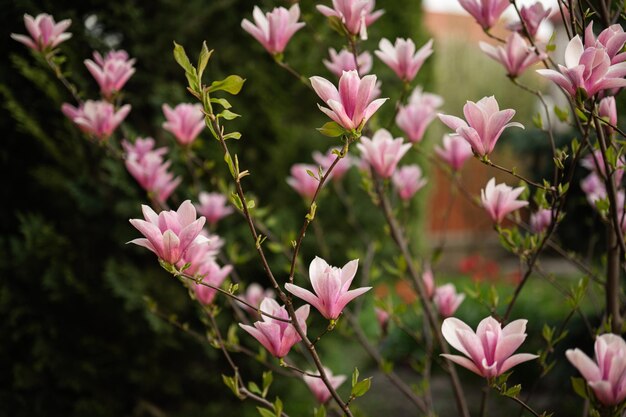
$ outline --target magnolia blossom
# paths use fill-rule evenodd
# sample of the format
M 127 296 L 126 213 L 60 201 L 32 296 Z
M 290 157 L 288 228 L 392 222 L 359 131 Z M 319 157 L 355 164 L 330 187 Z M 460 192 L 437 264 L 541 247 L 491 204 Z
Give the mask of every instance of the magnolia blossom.
M 357 144 L 357 148 L 361 151 L 362 160 L 366 161 L 376 172 L 381 178 L 387 178 L 391 177 L 399 161 L 406 153 L 411 148 L 411 144 L 404 144 L 402 137 L 393 138 L 390 132 L 385 129 L 380 129 L 373 135 L 372 139 L 365 137 L 361 137 L 361 143 Z
M 611 60 L 611 64 L 615 64 L 626 61 L 626 53 L 622 52 L 624 45 L 626 42 L 626 34 L 620 24 L 614 24 L 602 31 L 596 39 L 593 29 L 593 21 L 590 22 L 585 31 L 585 48 L 594 47 L 605 48 L 606 52 Z
M 395 121 L 399 128 L 403 130 L 411 142 L 420 142 L 423 138 L 425 131 L 437 115 L 437 110 L 443 103 L 443 99 L 437 95 L 429 93 L 424 93 L 419 86 L 412 93 L 406 106 L 400 106 L 397 113 Z
M 481 199 L 483 207 L 485 208 L 494 222 L 499 224 L 508 214 L 520 208 L 528 205 L 527 201 L 517 200 L 517 197 L 524 191 L 524 187 L 513 188 L 503 183 L 495 185 L 495 178 L 491 178 L 488 182 L 485 189 L 481 189 Z
M 344 71 L 339 81 L 339 85 L 338 90 L 330 81 L 318 76 L 311 77 L 310 80 L 313 88 L 317 94 L 328 106 L 328 108 L 319 106 L 320 110 L 341 126 L 348 130 L 360 129 L 388 98 L 374 99 L 375 88 L 377 79 L 375 75 L 367 75 L 362 78 L 360 78 L 356 70 Z
M 84 61 L 87 68 L 98 84 L 104 97 L 110 98 L 115 92 L 119 92 L 130 78 L 135 72 L 134 64 L 136 59 L 130 59 L 126 51 L 110 51 L 103 57 L 100 53 L 96 52 L 93 54 L 95 62 L 89 59 Z
M 257 283 L 252 283 L 246 287 L 246 291 L 243 295 L 243 299 L 249 304 L 256 307 L 254 308 L 259 308 L 261 303 L 264 298 L 268 298 L 275 299 L 275 292 L 271 289 L 265 289 Z M 257 314 L 257 310 L 252 310 L 249 306 L 243 306 L 250 314 Z
M 602 118 L 606 120 L 613 126 L 617 126 L 617 113 L 615 97 L 613 96 L 609 96 L 602 99 L 598 105 L 598 115 Z M 605 125 L 605 129 L 611 134 L 613 132 L 613 128 Z
M 509 26 L 509 29 L 517 31 L 524 34 L 524 28 L 522 24 L 523 21 L 529 35 L 533 38 L 535 38 L 542 22 L 550 16 L 552 9 L 550 8 L 544 8 L 543 2 L 537 2 L 529 6 L 525 5 L 520 8 L 520 13 L 522 22 L 516 22 Z
M 449 344 L 465 356 L 441 354 L 446 358 L 485 378 L 493 378 L 502 374 L 520 363 L 534 359 L 539 356 L 532 354 L 518 354 L 512 355 L 521 345 L 526 337 L 526 328 L 527 320 L 522 319 L 513 321 L 503 328 L 499 322 L 490 316 L 480 322 L 475 333 L 467 324 L 456 318 L 446 318 L 442 325 L 442 334 Z
M 481 25 L 483 29 L 488 30 L 496 23 L 505 10 L 510 4 L 510 0 L 459 0 L 459 4 Z
M 192 245 L 206 243 L 207 239 L 199 234 L 205 222 L 205 217 L 196 218 L 196 210 L 188 199 L 180 205 L 179 210 L 162 211 L 157 215 L 148 205 L 142 205 L 142 210 L 145 220 L 137 219 L 129 219 L 130 223 L 146 237 L 135 239 L 129 242 L 146 248 L 155 253 L 159 258 L 168 263 L 175 264 L 181 259 Z
M 306 24 L 302 22 L 298 22 L 300 15 L 300 9 L 297 3 L 288 10 L 283 7 L 279 7 L 275 8 L 270 12 L 264 14 L 256 5 L 253 10 L 254 24 L 247 19 L 243 19 L 241 23 L 242 28 L 251 35 L 271 54 L 281 54 L 292 36 Z
M 602 178 L 607 178 L 607 173 L 603 153 L 600 149 L 596 149 L 591 153 L 585 156 L 581 161 L 581 165 L 587 169 L 593 172 Z M 626 166 L 626 158 L 622 155 L 616 159 L 616 166 L 614 167 L 609 166 L 617 184 L 620 184 L 624 174 L 624 169 Z
M 339 19 L 349 33 L 353 35 L 359 35 L 363 40 L 367 39 L 367 27 L 376 21 L 384 12 L 382 9 L 374 12 L 375 0 L 332 0 L 333 8 L 322 5 L 316 5 L 318 11 L 328 17 L 334 17 Z
M 94 136 L 101 140 L 106 140 L 126 117 L 131 110 L 131 106 L 127 104 L 123 106 L 116 111 L 112 103 L 104 101 L 97 101 L 87 100 L 77 108 L 67 103 L 62 104 L 62 112 L 84 132 Z
M 516 77 L 520 75 L 529 67 L 548 57 L 544 52 L 539 53 L 532 47 L 528 43 L 525 39 L 516 32 L 512 32 L 509 36 L 504 46 L 494 46 L 484 42 L 480 42 L 480 48 L 490 57 L 500 63 L 504 66 L 509 76 Z
M 516 127 L 525 128 L 522 124 L 515 122 L 508 123 L 515 114 L 515 110 L 511 109 L 507 109 L 500 111 L 498 103 L 494 96 L 483 98 L 476 103 L 467 101 L 463 109 L 465 117 L 467 121 L 454 116 L 439 114 L 440 120 L 462 137 L 471 145 L 474 152 L 481 156 L 489 155 L 493 150 L 504 129 L 511 127 Z
M 457 294 L 456 287 L 452 284 L 446 284 L 435 289 L 433 300 L 439 312 L 440 316 L 444 318 L 451 317 L 456 311 L 465 298 L 465 294 Z
M 340 150 L 336 148 L 330 148 L 325 155 L 317 151 L 312 154 L 313 158 L 318 165 L 322 167 L 324 173 L 326 173 L 330 167 L 336 160 L 338 155 L 334 152 Z M 353 163 L 353 158 L 347 154 L 337 162 L 331 172 L 331 177 L 338 182 L 347 172 L 351 167 Z
M 182 179 L 179 177 L 174 178 L 174 175 L 168 171 L 171 161 L 164 161 L 163 156 L 167 152 L 167 148 L 154 149 L 154 140 L 150 138 L 143 139 L 138 137 L 133 144 L 125 140 L 121 142 L 126 153 L 125 164 L 128 171 L 147 192 L 150 193 L 155 200 L 162 203 L 166 201 L 180 183 Z
M 346 49 L 342 49 L 339 53 L 333 48 L 329 48 L 329 54 L 330 60 L 323 60 L 324 66 L 337 77 L 341 77 L 342 73 L 345 71 L 357 70 L 357 64 L 358 66 L 358 73 L 363 75 L 369 73 L 372 67 L 373 61 L 371 54 L 366 51 L 358 55 L 356 62 L 353 54 Z
M 400 79 L 406 82 L 411 82 L 415 77 L 417 73 L 425 61 L 433 52 L 432 46 L 433 40 L 429 40 L 425 45 L 416 52 L 416 47 L 414 43 L 411 39 L 407 39 L 397 38 L 393 46 L 388 39 L 384 38 L 379 42 L 379 50 L 374 52 L 383 62 L 393 70 Z
M 203 276 L 202 283 L 210 284 L 216 287 L 220 286 L 228 275 L 232 270 L 232 265 L 227 265 L 221 268 L 213 259 L 202 264 L 197 273 L 198 275 Z M 204 285 L 200 283 L 193 283 L 194 292 L 197 299 L 200 303 L 207 305 L 212 303 L 218 290 Z
M 619 404 L 626 399 L 626 343 L 621 336 L 609 333 L 597 336 L 595 344 L 595 362 L 579 349 L 570 349 L 565 352 L 568 359 L 580 372 L 585 379 L 599 401 L 606 406 L 614 406 Z
M 305 199 L 312 200 L 320 184 L 319 178 L 317 178 L 318 172 L 318 167 L 310 164 L 294 164 L 290 169 L 291 176 L 287 178 L 287 183 Z M 308 173 L 311 172 L 317 177 L 315 178 Z
M 319 403 L 324 404 L 331 398 L 331 394 L 324 382 L 321 378 L 304 374 L 303 379 Z M 346 375 L 340 375 L 334 376 L 328 368 L 324 367 L 324 371 L 332 387 L 336 390 L 346 379 Z M 310 374 L 319 375 L 319 369 L 314 372 L 309 372 Z
M 537 234 L 545 231 L 549 227 L 552 222 L 552 210 L 548 209 L 540 209 L 530 215 L 530 228 L 532 232 Z
M 401 199 L 406 201 L 411 199 L 413 195 L 427 184 L 427 179 L 423 177 L 421 168 L 417 165 L 413 164 L 411 165 L 407 165 L 400 168 L 393 173 L 392 180 L 393 184 Z
M 383 333 L 385 333 L 386 332 L 390 316 L 390 315 L 386 310 L 376 307 L 374 307 L 375 316 L 378 323 Z
M 206 217 L 207 221 L 210 225 L 214 226 L 223 218 L 233 213 L 235 209 L 228 204 L 226 196 L 220 193 L 199 192 L 198 200 L 200 204 L 196 206 L 198 213 Z
M 278 358 L 282 358 L 288 354 L 292 346 L 301 340 L 301 338 L 293 325 L 285 320 L 289 320 L 289 316 L 284 306 L 280 306 L 274 299 L 266 298 L 261 303 L 260 310 L 273 316 L 284 320 L 280 320 L 263 315 L 260 321 L 255 322 L 253 326 L 241 324 L 238 325 L 255 338 L 274 356 Z M 305 334 L 307 330 L 306 320 L 308 317 L 310 309 L 310 305 L 305 305 L 294 311 L 298 324 Z
M 205 124 L 202 106 L 198 104 L 189 104 L 183 103 L 178 105 L 173 109 L 166 104 L 163 104 L 162 109 L 167 120 L 163 124 L 163 128 L 173 134 L 181 145 L 188 145 L 193 142 L 204 128 Z
M 565 66 L 558 64 L 559 71 L 548 69 L 536 70 L 539 74 L 549 79 L 565 90 L 571 96 L 575 97 L 578 89 L 582 89 L 589 97 L 603 90 L 617 88 L 626 86 L 626 79 L 622 78 L 626 75 L 626 63 L 622 62 L 612 64 L 606 49 L 602 45 L 585 47 L 578 35 L 571 39 L 565 51 Z
M 596 202 L 603 199 L 607 199 L 607 194 L 605 184 L 603 180 L 594 171 L 586 177 L 581 181 L 580 185 L 581 189 L 585 194 L 588 202 L 592 207 L 596 208 Z
M 18 34 L 10 34 L 11 38 L 21 43 L 34 50 L 43 51 L 49 48 L 53 48 L 71 37 L 71 33 L 64 32 L 71 25 L 71 20 L 67 19 L 56 23 L 53 17 L 47 13 L 38 14 L 35 18 L 28 14 L 24 14 L 24 20 L 25 26 L 30 36 Z
M 438 156 L 452 168 L 452 170 L 456 171 L 460 170 L 466 160 L 472 156 L 473 154 L 471 145 L 465 139 L 458 135 L 452 135 L 444 134 L 442 141 L 442 146 L 436 146 L 434 149 Z
M 323 258 L 316 257 L 311 263 L 309 269 L 309 277 L 315 294 L 303 288 L 290 283 L 285 284 L 285 289 L 289 292 L 302 299 L 313 306 L 326 318 L 330 320 L 337 319 L 346 305 L 355 298 L 371 289 L 373 287 L 363 287 L 352 290 L 348 290 L 356 273 L 358 265 L 358 260 L 353 260 L 349 262 L 341 268 L 330 266 Z

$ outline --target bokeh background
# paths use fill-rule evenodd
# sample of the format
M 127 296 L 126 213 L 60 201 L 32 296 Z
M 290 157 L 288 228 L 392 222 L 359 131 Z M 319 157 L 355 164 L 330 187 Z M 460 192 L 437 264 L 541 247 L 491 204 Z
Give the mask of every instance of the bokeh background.
M 259 218 L 286 248 L 297 232 L 306 209 L 302 201 L 284 181 L 294 162 L 312 162 L 311 151 L 325 151 L 333 142 L 314 131 L 325 122 L 312 92 L 274 64 L 262 47 L 240 28 L 240 20 L 250 17 L 254 2 L 237 0 L 164 0 L 125 2 L 97 1 L 2 1 L 1 15 L 0 120 L 3 142 L 0 151 L 0 211 L 0 416 L 256 416 L 255 406 L 240 403 L 222 383 L 222 373 L 230 373 L 216 350 L 182 333 L 147 308 L 146 299 L 156 303 L 162 313 L 203 332 L 197 310 L 180 284 L 159 267 L 151 253 L 124 244 L 137 236 L 127 219 L 139 216 L 145 195 L 119 162 L 85 140 L 60 111 L 61 104 L 72 99 L 48 70 L 39 66 L 24 46 L 9 39 L 9 33 L 24 33 L 22 14 L 50 13 L 58 20 L 72 18 L 72 39 L 62 45 L 65 70 L 87 98 L 97 98 L 97 87 L 82 64 L 95 50 L 124 49 L 137 59 L 137 72 L 125 88 L 123 99 L 134 108 L 115 139 L 151 136 L 171 149 L 174 171 L 185 178 L 188 174 L 172 136 L 162 130 L 161 104 L 188 102 L 183 75 L 171 56 L 172 41 L 182 44 L 193 57 L 204 39 L 215 53 L 206 72 L 215 80 L 234 73 L 248 79 L 241 94 L 230 101 L 241 118 L 233 122 L 245 138 L 231 145 L 251 174 L 245 185 L 256 197 Z M 533 97 L 513 88 L 500 67 L 481 53 L 476 42 L 486 39 L 468 17 L 439 11 L 424 11 L 420 1 L 378 1 L 386 13 L 371 29 L 363 47 L 373 52 L 380 38 L 411 37 L 420 46 L 434 36 L 435 52 L 418 75 L 417 83 L 445 98 L 445 113 L 459 114 L 464 102 L 495 94 L 503 108 L 513 108 L 527 129 L 504 135 L 496 159 L 502 165 L 515 165 L 538 181 L 552 171 L 548 142 L 531 121 L 539 109 Z M 413 245 L 427 258 L 445 236 L 447 251 L 434 265 L 438 283 L 451 281 L 470 294 L 458 314 L 473 325 L 489 313 L 486 300 L 492 285 L 505 303 L 519 277 L 518 265 L 499 248 L 487 216 L 457 195 L 450 219 L 440 216 L 453 195 L 448 179 L 416 152 L 405 159 L 423 164 L 430 184 L 411 205 L 400 208 Z M 397 284 L 405 274 L 384 228 L 384 220 L 371 201 L 355 168 L 340 189 L 350 198 L 347 207 L 328 191 L 322 198 L 317 218 L 326 248 L 318 247 L 312 232 L 305 242 L 303 257 L 305 264 L 322 250 L 333 266 L 373 252 L 370 274 L 378 298 L 409 307 L 398 310 L 408 326 L 418 331 L 423 322 L 407 287 Z M 336 373 L 350 374 L 354 365 L 375 378 L 372 392 L 355 404 L 363 415 L 414 414 L 371 363 L 345 326 L 323 341 L 321 353 Z M 568 390 L 568 377 L 576 374 L 563 359 L 561 346 L 574 345 L 589 349 L 591 342 L 580 313 L 567 324 L 571 332 L 554 354 L 558 365 L 534 386 L 541 369 L 528 363 L 515 372 L 514 379 L 535 392 L 531 404 L 567 414 L 583 404 Z M 296 34 L 285 53 L 286 61 L 304 75 L 333 76 L 320 64 L 330 46 L 339 49 L 344 45 L 309 0 L 299 2 L 307 27 Z M 530 319 L 526 351 L 533 352 L 545 346 L 540 336 L 543 323 L 558 326 L 571 310 L 554 284 L 537 279 L 520 300 L 513 315 Z M 568 217 L 559 232 L 562 243 L 601 270 L 602 234 L 580 191 L 574 190 Z M 393 325 L 385 338 L 374 321 L 373 296 L 364 302 L 361 321 L 368 335 L 403 376 L 417 384 L 411 368 L 417 366 L 424 349 Z M 224 257 L 234 264 L 243 281 L 268 285 L 254 259 L 253 246 L 238 215 L 222 221 L 217 231 L 227 241 Z M 228 192 L 227 176 L 217 147 L 205 132 L 195 151 L 208 162 L 203 177 L 205 190 Z M 304 384 L 276 378 L 274 392 L 286 400 L 291 416 L 308 415 L 314 404 Z M 461 177 L 475 196 L 493 173 L 472 160 Z M 555 279 L 564 289 L 576 284 L 583 274 L 566 264 L 548 257 Z M 383 83 L 384 94 L 395 101 L 403 87 L 376 57 L 373 71 Z M 453 411 L 445 378 L 435 371 L 433 388 L 441 416 Z M 597 325 L 602 302 L 592 287 L 583 311 L 591 325 Z M 445 129 L 436 121 L 429 129 L 423 148 L 427 151 L 439 141 Z M 389 103 L 372 122 L 374 127 L 385 125 L 394 112 Z M 278 249 L 269 260 L 280 273 L 289 265 Z M 460 370 L 470 392 L 479 390 L 477 377 Z M 242 359 L 244 376 L 260 376 L 260 368 Z M 531 74 L 522 81 L 547 92 L 548 87 Z M 196 197 L 180 186 L 172 202 Z M 261 1 L 257 3 L 264 11 L 289 2 Z M 326 324 L 317 318 L 310 326 L 312 334 L 321 331 Z M 560 141 L 572 139 L 566 125 L 557 134 Z M 228 311 L 218 317 L 225 330 L 231 322 Z M 243 343 L 257 350 L 255 343 L 240 334 Z

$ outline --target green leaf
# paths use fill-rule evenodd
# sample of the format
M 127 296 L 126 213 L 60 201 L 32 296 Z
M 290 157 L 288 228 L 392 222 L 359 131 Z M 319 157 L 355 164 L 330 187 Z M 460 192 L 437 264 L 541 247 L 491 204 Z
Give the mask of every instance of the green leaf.
M 320 405 L 320 407 L 316 409 L 314 409 L 314 417 L 326 417 L 326 410 L 324 406 L 325 405 Z
M 327 122 L 321 127 L 316 129 L 325 136 L 330 137 L 337 137 L 341 136 L 346 133 L 345 132 L 345 128 L 344 130 L 340 125 L 335 122 Z
M 351 386 L 353 387 L 357 384 L 359 375 L 359 371 L 358 368 L 355 367 L 355 369 L 352 375 L 352 381 Z
M 206 43 L 206 41 L 203 42 L 198 62 L 197 75 L 198 80 L 201 81 L 203 73 L 213 52 L 213 50 L 208 50 Z
M 223 136 L 224 141 L 225 140 L 232 139 L 239 140 L 241 137 L 242 136 L 240 132 L 233 132 Z
M 226 153 L 224 157 L 224 159 L 226 163 L 233 178 L 236 179 L 238 174 L 236 173 L 234 165 L 231 157 L 230 154 Z
M 225 109 L 229 109 L 232 107 L 230 103 L 225 99 L 221 98 L 212 98 L 211 97 L 210 102 L 215 103 L 220 105 Z
M 227 120 L 232 120 L 238 117 L 241 117 L 241 115 L 235 113 L 230 111 L 230 110 L 225 109 L 217 115 L 217 117 L 221 117 Z
M 218 81 L 214 81 L 208 89 L 209 92 L 220 91 L 225 91 L 233 95 L 237 95 L 241 90 L 245 81 L 246 80 L 236 75 L 231 75 L 223 80 Z
M 252 392 L 261 396 L 262 392 L 256 383 L 252 381 L 251 380 L 248 384 L 248 389 Z
M 226 386 L 230 388 L 233 393 L 239 398 L 240 398 L 240 394 L 239 389 L 237 382 L 236 377 L 230 377 L 223 374 L 222 375 L 222 379 Z
M 257 409 L 259 413 L 262 417 L 274 417 L 275 415 L 273 412 L 268 409 L 259 407 L 257 407 Z
M 569 117 L 569 113 L 567 109 L 561 109 L 560 107 L 556 106 L 554 106 L 554 110 L 555 114 L 560 121 L 563 122 L 567 122 L 567 121 Z
M 280 417 L 282 413 L 283 409 L 283 404 L 279 397 L 276 397 L 276 399 L 273 405 L 274 405 L 275 416 L 278 417 Z
M 583 378 L 573 377 L 571 377 L 571 381 L 574 392 L 582 398 L 586 399 L 588 397 L 586 388 L 586 384 Z
M 176 61 L 185 71 L 187 73 L 195 74 L 196 70 L 191 63 L 184 49 L 184 47 L 174 42 L 174 49 L 173 53 Z
M 263 389 L 261 394 L 263 398 L 265 398 L 271 385 L 273 381 L 273 375 L 271 371 L 268 371 L 263 373 L 262 379 L 262 383 Z
M 351 393 L 354 397 L 358 397 L 362 396 L 366 393 L 368 392 L 371 387 L 371 377 L 369 377 L 359 382 L 355 385 L 353 387 Z

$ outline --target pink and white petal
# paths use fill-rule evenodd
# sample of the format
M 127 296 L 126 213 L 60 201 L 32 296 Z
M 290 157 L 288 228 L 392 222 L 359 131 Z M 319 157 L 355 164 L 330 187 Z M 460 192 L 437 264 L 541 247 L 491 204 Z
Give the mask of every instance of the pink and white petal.
M 389 98 L 381 98 L 375 100 L 367 106 L 363 114 L 363 118 L 362 122 L 367 122 L 371 117 Z
M 605 405 L 609 406 L 616 405 L 616 399 L 613 393 L 612 386 L 608 381 L 595 381 L 593 382 L 588 382 L 589 387 L 593 390 L 595 395 L 599 402 Z
M 511 322 L 502 329 L 502 335 L 507 336 L 512 334 L 525 333 L 528 320 L 524 319 L 519 319 Z M 522 188 L 524 187 L 519 187 Z
M 526 338 L 526 335 L 522 333 L 515 333 L 500 338 L 497 343 L 495 351 L 495 360 L 500 363 L 502 363 L 516 351 L 521 345 Z
M 554 70 L 546 69 L 540 69 L 535 71 L 542 76 L 549 79 L 562 88 L 571 95 L 575 94 L 576 90 L 571 81 L 566 77 L 562 74 Z
M 460 118 L 455 116 L 442 114 L 438 114 L 439 119 L 446 125 L 451 129 L 455 131 L 462 127 L 468 127 L 468 126 L 467 122 Z
M 183 228 L 187 226 L 196 221 L 196 211 L 195 207 L 190 200 L 185 200 L 179 207 L 177 211 L 178 218 L 180 223 Z
M 344 265 L 341 269 L 341 280 L 344 287 L 347 282 L 349 287 L 356 274 L 358 268 L 358 264 L 359 260 L 355 258 L 355 260 L 350 261 Z
M 335 304 L 332 309 L 333 309 L 336 317 L 331 318 L 337 318 L 343 309 L 350 301 L 370 290 L 373 287 L 362 287 L 348 291 L 340 296 L 337 300 Z
M 263 332 L 252 326 L 239 323 L 240 327 L 247 332 L 252 336 L 260 343 L 274 356 L 275 351 L 273 346 Z
M 316 281 L 324 276 L 322 275 L 326 269 L 329 268 L 329 264 L 323 259 L 317 256 L 316 256 L 309 266 L 309 277 L 314 289 L 316 286 Z
M 565 63 L 568 68 L 572 68 L 578 65 L 584 50 L 584 47 L 581 40 L 579 35 L 577 35 L 571 39 L 566 48 L 564 55 Z
M 538 355 L 531 354 L 525 353 L 517 354 L 510 357 L 503 362 L 501 367 L 499 370 L 499 375 L 507 371 L 518 364 L 538 358 Z
M 465 357 L 457 355 L 447 354 L 442 354 L 440 355 L 451 361 L 475 373 L 480 376 L 483 376 L 481 372 L 475 364 L 469 359 Z
M 339 93 L 336 87 L 329 81 L 322 77 L 314 76 L 309 79 L 314 90 L 321 99 L 325 102 L 332 99 L 332 100 L 340 101 Z
M 18 34 L 11 34 L 10 37 L 15 40 L 27 46 L 28 47 L 33 49 L 37 49 L 37 46 L 33 40 L 29 37 L 24 35 Z
M 142 238 L 137 238 L 126 243 L 130 243 L 147 248 L 158 256 L 159 255 L 157 251 L 150 241 L 148 239 Z
M 285 284 L 285 289 L 292 294 L 301 299 L 312 305 L 317 309 L 323 314 L 323 310 L 325 310 L 323 305 L 320 301 L 318 297 L 308 290 L 290 283 Z
M 602 377 L 601 371 L 595 362 L 579 349 L 570 349 L 566 351 L 566 357 L 574 367 L 576 367 L 583 377 L 588 381 L 593 381 L 600 380 Z
M 466 355 L 469 356 L 468 352 L 461 343 L 458 338 L 457 330 L 472 331 L 472 330 L 467 324 L 460 320 L 451 316 L 450 318 L 447 318 L 443 321 L 441 330 L 444 337 L 449 344 L 457 350 Z

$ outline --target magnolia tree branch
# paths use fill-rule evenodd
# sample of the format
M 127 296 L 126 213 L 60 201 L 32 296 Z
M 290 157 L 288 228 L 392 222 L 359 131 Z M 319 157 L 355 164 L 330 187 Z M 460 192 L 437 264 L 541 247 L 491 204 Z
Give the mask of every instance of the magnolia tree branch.
M 408 270 L 412 279 L 423 308 L 424 314 L 443 353 L 448 354 L 450 352 L 447 344 L 444 340 L 441 331 L 441 326 L 431 303 L 426 295 L 426 291 L 421 278 L 413 263 L 413 257 L 410 251 L 401 227 L 398 222 L 393 213 L 390 202 L 385 194 L 381 180 L 377 175 L 374 170 L 371 170 L 375 187 L 376 193 L 378 197 L 380 207 L 389 226 L 392 239 L 398 248 L 407 265 Z M 470 416 L 464 393 L 454 365 L 451 361 L 446 360 L 458 411 L 462 417 L 468 417 Z

